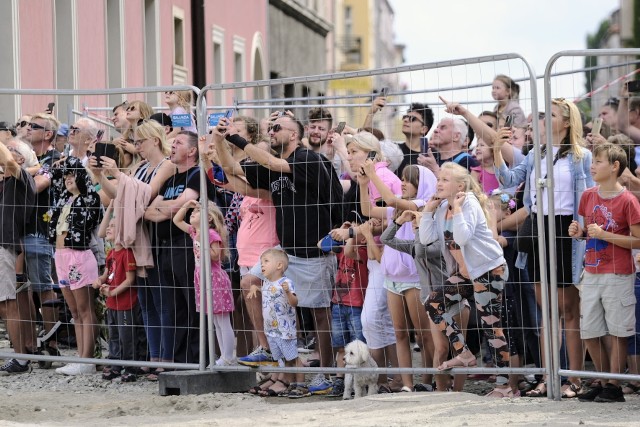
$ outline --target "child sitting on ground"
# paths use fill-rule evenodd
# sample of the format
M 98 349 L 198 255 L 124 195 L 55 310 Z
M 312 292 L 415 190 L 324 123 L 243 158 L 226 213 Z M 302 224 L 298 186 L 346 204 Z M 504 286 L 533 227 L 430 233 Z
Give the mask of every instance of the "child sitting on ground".
M 263 281 L 262 289 L 253 284 L 246 298 L 254 299 L 259 291 L 262 295 L 262 307 L 264 323 L 264 331 L 268 341 L 272 356 L 276 360 L 284 359 L 284 366 L 289 367 L 302 367 L 302 362 L 298 356 L 297 341 L 296 314 L 295 308 L 298 303 L 294 285 L 284 274 L 288 266 L 288 255 L 282 249 L 272 248 L 263 252 L 260 258 L 262 274 L 267 279 Z M 289 382 L 288 387 L 280 396 L 292 398 L 308 397 L 310 393 L 304 382 L 304 373 L 286 373 L 283 380 L 278 380 L 285 383 Z
M 585 268 L 580 285 L 580 332 L 598 372 L 621 374 L 625 371 L 627 352 L 627 338 L 634 335 L 635 325 L 635 301 L 634 292 L 635 270 L 631 249 L 640 247 L 640 202 L 617 181 L 627 165 L 627 154 L 618 146 L 607 143 L 593 148 L 592 176 L 597 185 L 585 191 L 581 198 L 578 212 L 584 219 L 585 228 L 575 219 L 569 226 L 569 236 L 576 239 L 586 238 Z M 580 401 L 613 402 L 625 402 L 624 396 L 618 380 L 608 379 L 605 384 L 594 382 L 590 391 L 579 396 Z
M 106 267 L 103 274 L 94 281 L 92 285 L 94 289 L 98 289 L 101 295 L 105 295 L 107 308 L 106 319 L 109 337 L 109 358 L 116 360 L 146 360 L 146 341 L 141 310 L 134 285 L 136 278 L 136 263 L 132 249 L 126 249 L 120 244 L 115 242 L 115 221 L 107 214 L 103 221 L 108 223 L 106 230 L 106 240 L 113 245 L 106 258 Z M 103 380 L 112 380 L 120 376 L 122 382 L 131 382 L 136 381 L 137 368 L 126 368 L 122 373 L 122 367 L 115 364 L 108 369 L 104 371 L 102 376 Z

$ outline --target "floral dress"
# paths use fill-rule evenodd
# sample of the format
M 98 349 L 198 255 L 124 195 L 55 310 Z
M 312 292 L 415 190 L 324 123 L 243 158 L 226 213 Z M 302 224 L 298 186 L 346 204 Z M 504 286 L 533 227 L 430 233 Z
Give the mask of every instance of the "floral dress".
M 213 310 L 213 314 L 228 313 L 234 311 L 234 306 L 230 280 L 228 274 L 222 269 L 220 261 L 211 260 L 211 265 Z M 193 247 L 195 259 L 195 271 L 194 282 L 196 297 L 196 310 L 200 312 L 201 283 L 200 277 L 201 261 L 201 247 L 199 238 L 194 227 L 189 226 L 189 234 L 193 241 Z M 209 240 L 210 244 L 214 242 L 222 242 L 220 235 L 213 229 L 209 229 Z

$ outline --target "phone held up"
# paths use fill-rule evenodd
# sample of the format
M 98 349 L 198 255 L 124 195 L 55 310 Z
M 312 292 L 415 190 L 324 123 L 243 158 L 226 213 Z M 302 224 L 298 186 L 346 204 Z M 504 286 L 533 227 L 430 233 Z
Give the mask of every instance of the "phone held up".
M 513 116 L 511 115 L 507 115 L 505 119 L 505 122 L 504 127 L 511 128 L 513 125 Z
M 633 80 L 628 82 L 627 83 L 627 88 L 630 93 L 635 93 L 640 92 L 640 80 Z
M 101 168 L 102 164 L 101 157 L 108 157 L 114 160 L 118 163 L 119 156 L 114 143 L 109 143 L 97 142 L 95 145 L 95 149 L 93 155 L 96 159 L 97 163 L 97 167 Z
M 389 89 L 388 87 L 383 87 L 380 89 L 379 96 L 384 97 L 386 97 L 388 95 Z
M 335 131 L 336 133 L 341 134 L 343 131 L 346 125 L 346 122 L 339 122 L 339 123 Z
M 603 122 L 603 119 L 599 117 L 593 119 L 591 134 L 596 135 L 600 134 Z

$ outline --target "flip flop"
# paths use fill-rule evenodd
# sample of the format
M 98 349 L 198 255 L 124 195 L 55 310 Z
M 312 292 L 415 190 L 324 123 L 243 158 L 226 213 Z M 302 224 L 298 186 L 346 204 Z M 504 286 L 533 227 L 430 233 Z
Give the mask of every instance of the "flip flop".
M 547 396 L 547 392 L 546 381 L 542 381 L 538 383 L 538 385 L 533 389 L 526 393 L 527 398 L 528 397 L 545 397 Z
M 276 397 L 280 396 L 283 392 L 287 390 L 290 384 L 286 382 L 279 379 L 274 382 L 274 384 L 279 383 L 285 386 L 285 388 L 286 389 L 277 391 L 270 388 L 264 389 L 259 392 L 258 393 L 259 396 L 264 397 Z M 270 386 L 271 387 L 274 385 Z
M 580 385 L 576 385 L 570 382 L 571 381 L 566 381 L 568 382 L 564 383 L 561 390 L 562 394 L 561 393 L 562 398 L 574 398 L 583 393 L 585 391 L 584 390 L 581 384 Z

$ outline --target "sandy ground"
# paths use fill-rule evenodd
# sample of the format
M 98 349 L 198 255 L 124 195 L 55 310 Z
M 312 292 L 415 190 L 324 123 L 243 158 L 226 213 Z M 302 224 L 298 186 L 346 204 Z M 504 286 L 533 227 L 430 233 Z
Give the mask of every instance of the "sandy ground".
M 640 395 L 629 396 L 626 403 L 607 404 L 583 403 L 574 399 L 557 402 L 539 398 L 492 399 L 469 393 L 404 393 L 380 395 L 349 401 L 318 396 L 297 400 L 282 398 L 262 398 L 247 394 L 215 394 L 161 397 L 158 393 L 158 383 L 143 380 L 133 383 L 108 382 L 101 379 L 99 373 L 90 376 L 68 377 L 57 375 L 54 371 L 35 368 L 32 373 L 0 378 L 0 426 L 34 425 L 95 426 L 254 426 L 258 424 L 277 426 L 400 426 L 433 425 L 473 426 L 478 425 L 590 425 L 606 426 L 637 425 L 640 411 Z M 487 384 L 468 381 L 469 388 L 478 390 Z

